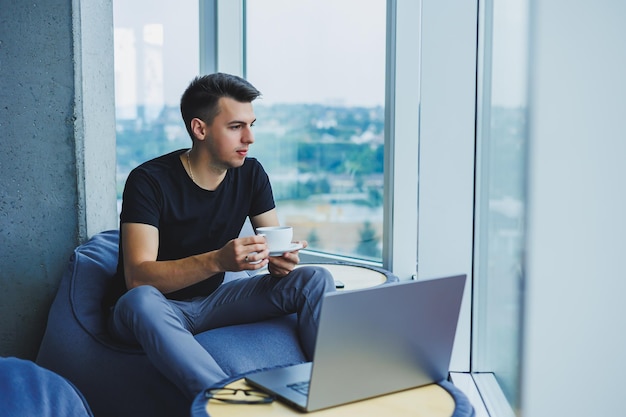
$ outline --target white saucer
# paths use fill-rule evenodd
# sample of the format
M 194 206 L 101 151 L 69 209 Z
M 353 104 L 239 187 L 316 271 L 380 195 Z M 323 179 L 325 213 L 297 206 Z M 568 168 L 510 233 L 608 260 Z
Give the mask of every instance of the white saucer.
M 291 243 L 289 247 L 282 250 L 274 250 L 269 253 L 270 256 L 279 256 L 287 252 L 292 252 L 303 248 L 303 245 L 299 243 Z

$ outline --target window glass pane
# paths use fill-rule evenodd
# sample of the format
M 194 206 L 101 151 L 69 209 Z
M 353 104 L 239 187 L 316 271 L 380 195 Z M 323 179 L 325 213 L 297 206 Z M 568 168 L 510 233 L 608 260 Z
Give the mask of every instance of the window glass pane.
M 255 104 L 256 122 L 256 141 L 250 153 L 259 159 L 270 175 L 281 223 L 294 226 L 295 239 L 305 239 L 314 250 L 378 261 L 382 260 L 384 114 L 386 0 L 246 0 L 246 78 L 264 94 Z
M 506 1 L 485 2 L 493 6 L 485 11 L 482 25 L 484 29 L 484 44 L 483 105 L 479 115 L 479 156 L 478 179 L 480 186 L 478 201 L 477 289 L 475 303 L 475 336 L 474 371 L 493 372 L 510 403 L 515 407 L 517 400 L 519 373 L 519 352 L 521 321 L 520 315 L 524 237 L 525 182 L 527 130 L 527 75 L 528 8 L 526 0 L 510 0 Z
M 162 0 L 136 0 L 130 1 L 114 0 L 114 38 L 116 121 L 118 210 L 124 184 L 129 171 L 142 162 L 169 151 L 190 146 L 191 142 L 180 116 L 179 99 L 187 84 L 198 74 L 199 58 L 198 0 L 181 0 L 174 2 Z

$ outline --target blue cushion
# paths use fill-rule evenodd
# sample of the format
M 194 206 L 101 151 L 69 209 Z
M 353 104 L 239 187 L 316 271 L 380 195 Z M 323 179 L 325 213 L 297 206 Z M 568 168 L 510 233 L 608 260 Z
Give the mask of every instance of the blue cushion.
M 13 358 L 0 358 L 0 414 L 4 416 L 19 417 L 56 417 L 60 416 L 69 417 L 88 417 L 93 415 L 82 394 L 70 383 L 64 378 L 29 361 Z
M 259 323 L 254 323 L 225 327 L 216 329 L 196 335 L 196 339 L 209 351 L 226 374 L 232 376 L 274 366 L 291 364 L 304 362 L 306 359 L 300 348 L 296 327 L 296 315 L 292 315 L 285 317 L 279 317 Z M 249 352 L 254 349 L 258 352 Z
M 138 346 L 128 346 L 117 343 L 107 333 L 105 319 L 101 306 L 101 301 L 117 266 L 119 232 L 113 230 L 100 233 L 76 249 L 71 257 L 50 311 L 47 326 L 37 359 L 37 363 L 67 378 L 83 393 L 95 415 L 116 417 L 149 415 L 156 417 L 188 415 L 190 403 L 176 387 L 156 370 Z M 300 348 L 295 331 L 295 316 L 287 316 L 263 322 L 228 327 L 207 331 L 196 336 L 197 340 L 211 353 L 227 375 L 237 375 L 264 368 L 303 362 L 305 358 Z
M 453 385 L 450 381 L 445 380 L 439 382 L 439 385 L 443 387 L 452 396 L 455 403 L 455 409 L 453 414 L 451 417 L 475 417 L 475 410 L 467 397 L 463 392 Z

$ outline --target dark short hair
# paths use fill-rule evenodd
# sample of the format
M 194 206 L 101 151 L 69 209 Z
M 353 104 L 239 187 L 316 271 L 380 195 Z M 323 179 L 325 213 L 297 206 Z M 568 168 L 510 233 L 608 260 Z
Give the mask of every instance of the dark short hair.
M 210 125 L 219 111 L 218 100 L 223 97 L 227 97 L 243 103 L 251 102 L 261 95 L 260 91 L 253 86 L 246 80 L 240 77 L 234 75 L 222 73 L 215 73 L 194 78 L 182 95 L 180 104 L 181 114 L 187 130 L 193 139 L 193 134 L 191 130 L 191 119 L 198 118 Z

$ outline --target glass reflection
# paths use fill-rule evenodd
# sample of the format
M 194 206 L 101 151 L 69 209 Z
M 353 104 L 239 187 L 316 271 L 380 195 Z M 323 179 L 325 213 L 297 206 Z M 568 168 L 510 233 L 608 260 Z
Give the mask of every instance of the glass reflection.
M 482 2 L 481 43 L 479 53 L 482 70 L 478 120 L 478 175 L 476 276 L 478 285 L 475 302 L 474 372 L 493 372 L 505 395 L 515 409 L 518 403 L 521 318 L 520 310 L 523 273 L 524 223 L 527 131 L 528 5 L 527 0 L 507 0 Z

